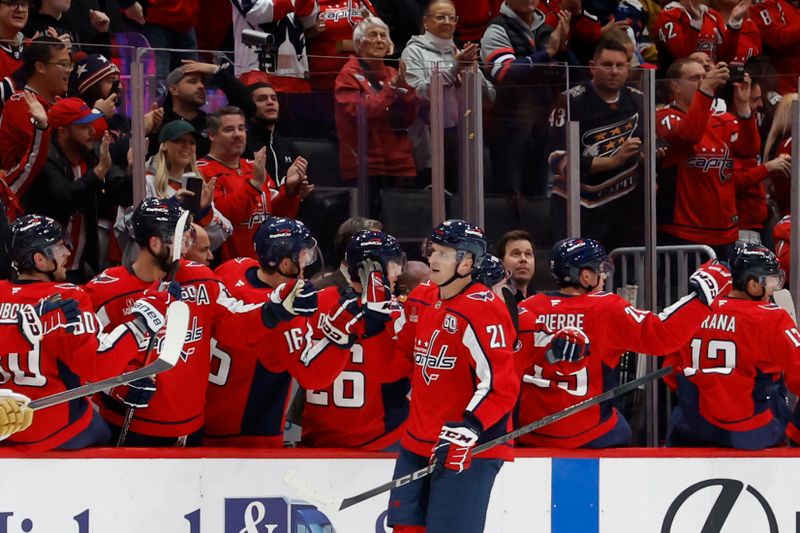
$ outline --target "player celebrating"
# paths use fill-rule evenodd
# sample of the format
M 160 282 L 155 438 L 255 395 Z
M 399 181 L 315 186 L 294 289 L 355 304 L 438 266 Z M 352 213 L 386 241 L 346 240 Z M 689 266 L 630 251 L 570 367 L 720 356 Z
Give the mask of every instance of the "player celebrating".
M 461 220 L 448 220 L 434 229 L 428 242 L 431 279 L 413 290 L 406 303 L 407 322 L 397 338 L 393 366 L 387 373 L 387 379 L 412 375 L 411 412 L 393 478 L 403 476 L 434 462 L 437 468 L 433 475 L 394 489 L 390 497 L 388 523 L 396 533 L 456 531 L 463 533 L 483 531 L 491 488 L 504 460 L 513 459 L 512 446 L 497 446 L 471 461 L 471 450 L 475 445 L 506 433 L 510 428 L 510 415 L 517 398 L 519 383 L 516 377 L 509 342 L 513 342 L 513 326 L 505 305 L 484 285 L 472 282 L 473 269 L 482 263 L 486 248 L 485 236 L 481 228 Z
M 128 322 L 98 339 L 99 321 L 92 311 L 91 302 L 83 289 L 66 282 L 66 267 L 70 255 L 61 226 L 53 219 L 37 215 L 23 215 L 12 224 L 9 251 L 18 273 L 18 281 L 0 281 L 0 323 L 17 325 L 19 321 L 25 336 L 19 343 L 15 339 L 21 335 L 2 334 L 4 348 L 0 356 L 0 383 L 12 383 L 17 392 L 36 399 L 74 388 L 85 382 L 110 377 L 120 373 L 137 352 L 139 341 L 146 342 L 164 321 L 162 313 L 166 303 L 153 295 L 146 301 L 132 302 L 132 316 L 151 316 L 151 320 Z M 55 448 L 72 449 L 105 444 L 109 437 L 109 431 L 102 419 L 96 415 L 88 399 L 82 398 L 42 411 L 29 429 L 11 436 L 5 443 L 24 451 L 42 451 Z M 62 298 L 60 302 L 52 302 L 53 296 Z
M 681 299 L 658 315 L 634 308 L 618 295 L 602 292 L 605 279 L 614 272 L 603 247 L 595 240 L 571 238 L 558 242 L 553 248 L 551 263 L 552 273 L 561 288 L 558 292 L 538 294 L 524 301 L 520 306 L 536 317 L 536 322 L 551 331 L 574 331 L 577 345 L 584 344 L 584 349 L 557 353 L 528 343 L 517 356 L 518 364 L 525 368 L 518 412 L 518 426 L 525 425 L 617 386 L 615 370 L 621 356 L 627 349 L 652 354 L 668 354 L 686 343 L 697 326 L 709 315 L 712 302 L 730 284 L 730 275 L 725 267 L 717 263 L 704 265 L 689 278 L 694 293 Z M 537 446 L 597 448 L 628 445 L 631 439 L 631 430 L 626 420 L 611 404 L 603 403 L 518 438 L 519 445 Z
M 715 302 L 711 313 L 694 333 L 690 342 L 671 358 L 677 377 L 678 404 L 670 416 L 667 446 L 716 446 L 755 450 L 784 444 L 786 425 L 790 415 L 784 379 L 794 393 L 800 392 L 800 336 L 790 316 L 785 310 L 769 301 L 771 294 L 783 286 L 783 273 L 774 254 L 762 245 L 746 244 L 736 250 L 731 267 L 733 289 L 728 296 Z
M 171 371 L 158 377 L 157 389 L 150 402 L 125 402 L 110 396 L 102 396 L 100 411 L 109 424 L 116 438 L 120 433 L 127 406 L 138 408 L 126 439 L 129 445 L 150 446 L 197 445 L 201 442 L 200 431 L 204 422 L 205 395 L 208 381 L 212 335 L 242 349 L 253 349 L 271 332 L 270 328 L 286 318 L 294 315 L 292 303 L 298 296 L 313 298 L 313 292 L 306 294 L 301 283 L 279 287 L 266 305 L 246 304 L 231 297 L 227 289 L 207 266 L 181 260 L 175 279 L 181 286 L 181 298 L 190 306 L 191 319 L 181 359 Z M 128 313 L 133 298 L 164 278 L 168 270 L 172 246 L 186 246 L 187 242 L 173 243 L 173 235 L 182 210 L 164 199 L 147 198 L 137 206 L 132 217 L 134 238 L 141 248 L 135 262 L 129 267 L 111 267 L 96 277 L 86 287 L 106 329 L 122 322 Z M 142 350 L 136 362 L 137 368 L 146 363 L 149 354 Z M 149 388 L 156 389 L 154 382 Z
M 283 322 L 275 325 L 274 342 L 255 350 L 240 346 L 223 337 L 216 338 L 212 356 L 218 360 L 209 377 L 210 384 L 206 400 L 206 423 L 204 444 L 219 446 L 282 447 L 286 409 L 293 376 L 304 387 L 324 387 L 331 383 L 344 364 L 348 351 L 326 341 L 311 346 L 311 325 L 308 318 L 317 311 L 316 298 L 295 299 L 293 305 L 296 316 L 288 315 Z M 255 252 L 260 259 L 240 258 L 226 262 L 215 272 L 231 290 L 234 297 L 248 303 L 257 303 L 274 298 L 281 288 L 302 282 L 304 268 L 315 262 L 318 251 L 316 241 L 302 222 L 289 218 L 269 217 L 254 235 Z M 306 282 L 304 288 L 310 289 L 310 283 Z
M 401 306 L 391 298 L 397 278 L 404 271 L 405 255 L 394 237 L 383 232 L 366 230 L 355 234 L 347 245 L 345 257 L 350 286 L 340 292 L 347 299 L 357 298 L 357 294 L 366 293 L 368 302 L 361 302 L 364 315 L 359 337 L 349 350 L 349 360 L 332 385 L 314 390 L 307 390 L 302 420 L 302 444 L 314 447 L 355 447 L 374 451 L 385 450 L 398 442 L 404 430 L 409 411 L 407 395 L 410 383 L 406 377 L 391 383 L 382 383 L 385 365 L 391 358 L 394 337 L 403 324 Z M 330 315 L 339 307 L 340 290 L 332 285 L 319 292 L 320 312 Z M 322 332 L 318 330 L 314 336 L 321 338 Z

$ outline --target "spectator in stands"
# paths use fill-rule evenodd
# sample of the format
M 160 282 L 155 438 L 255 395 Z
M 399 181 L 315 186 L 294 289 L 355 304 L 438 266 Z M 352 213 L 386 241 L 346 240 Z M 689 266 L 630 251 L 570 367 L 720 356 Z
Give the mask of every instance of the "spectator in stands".
M 739 235 L 738 242 L 758 244 L 769 242 L 766 238 L 765 229 L 768 219 L 768 210 L 767 195 L 764 181 L 769 178 L 789 183 L 791 168 L 791 158 L 782 156 L 760 164 L 756 157 L 748 159 L 734 158 L 734 168 L 736 184 L 736 210 L 738 218 Z M 750 104 L 751 112 L 756 116 L 763 106 L 761 85 L 754 80 L 751 84 Z
M 23 73 L 21 83 L 14 74 L 18 72 L 24 73 L 22 57 L 23 49 L 23 37 L 22 30 L 27 23 L 29 14 L 29 0 L 5 0 L 0 3 L 0 81 L 0 101 L 5 102 L 15 90 L 24 85 L 26 77 Z
M 502 0 L 453 0 L 454 6 L 459 15 L 456 31 L 458 42 L 464 45 L 471 43 L 479 44 L 484 33 L 492 18 L 498 16 Z
M 159 150 L 151 160 L 145 178 L 145 197 L 172 198 L 187 206 L 197 206 L 196 210 L 192 209 L 193 220 L 207 229 L 213 250 L 218 249 L 233 232 L 233 226 L 213 205 L 216 178 L 212 178 L 204 182 L 199 201 L 187 201 L 187 197 L 194 196 L 194 192 L 187 189 L 187 179 L 199 177 L 195 151 L 197 134 L 189 122 L 177 120 L 164 125 L 159 134 Z
M 740 9 L 748 8 L 741 20 L 741 26 L 738 31 L 738 38 L 736 38 L 736 46 L 731 57 L 727 59 L 732 63 L 744 64 L 751 58 L 760 56 L 763 52 L 763 48 L 762 39 L 759 27 L 752 17 L 751 11 L 748 9 L 752 2 L 747 2 L 747 6 L 743 5 Z M 709 3 L 710 7 L 717 10 L 723 21 L 730 27 L 735 27 L 736 21 L 734 13 L 740 3 L 740 0 L 711 0 Z
M 504 234 L 497 243 L 495 252 L 497 256 L 511 273 L 512 288 L 515 294 L 515 299 L 520 302 L 535 293 L 529 286 L 535 274 L 535 249 L 532 235 L 526 230 L 520 229 L 510 231 Z
M 764 52 L 772 58 L 779 74 L 778 87 L 781 94 L 796 92 L 798 85 L 798 73 L 800 73 L 800 25 L 800 9 L 790 2 L 785 0 L 764 0 L 751 3 L 750 12 L 752 18 L 759 27 L 764 47 Z
M 393 49 L 388 27 L 380 18 L 368 17 L 356 26 L 352 35 L 357 55 L 350 58 L 337 77 L 335 93 L 335 110 L 341 169 L 344 180 L 354 180 L 360 175 L 367 178 L 369 190 L 370 216 L 376 217 L 380 211 L 380 189 L 387 187 L 415 186 L 416 173 L 408 131 L 417 114 L 418 100 L 416 93 L 406 80 L 406 67 L 402 62 L 397 70 L 386 65 L 383 60 Z M 359 136 L 366 136 L 366 153 L 359 153 Z M 366 132 L 359 128 L 358 117 L 363 113 L 367 121 Z
M 98 44 L 111 45 L 109 33 L 110 18 L 102 10 L 89 9 L 89 20 L 82 20 L 69 11 L 71 0 L 36 0 L 33 6 L 34 8 L 23 31 L 27 37 L 32 37 L 37 34 L 44 35 L 52 30 L 70 48 L 72 53 L 87 49 L 87 45 Z
M 143 34 L 152 48 L 162 49 L 156 51 L 156 73 L 159 80 L 164 80 L 170 71 L 179 67 L 184 59 L 195 60 L 197 56 L 195 51 L 197 46 L 194 28 L 198 4 L 197 0 L 133 0 L 118 0 L 118 4 L 124 9 L 125 19 L 128 30 Z
M 570 89 L 568 98 L 562 97 L 552 113 L 550 164 L 555 176 L 551 200 L 553 219 L 557 236 L 566 234 L 567 185 L 566 128 L 566 117 L 580 122 L 580 205 L 581 235 L 605 242 L 610 250 L 623 246 L 635 246 L 644 244 L 643 224 L 644 217 L 643 168 L 641 157 L 643 101 L 641 92 L 626 85 L 629 71 L 627 49 L 614 39 L 605 39 L 598 43 L 590 68 L 591 80 Z
M 330 286 L 335 286 L 342 289 L 348 286 L 349 282 L 348 268 L 345 259 L 345 254 L 347 246 L 353 236 L 361 231 L 366 230 L 382 231 L 383 227 L 380 221 L 359 216 L 347 218 L 338 228 L 334 241 L 334 251 L 337 261 L 337 269 L 313 281 L 315 288 L 320 289 Z
M 273 35 L 273 45 L 277 50 L 276 63 L 270 70 L 274 75 L 286 78 L 298 78 L 294 82 L 285 79 L 286 89 L 298 92 L 309 89 L 306 79 L 309 71 L 305 33 L 316 24 L 319 8 L 316 0 L 298 0 L 294 2 L 270 0 L 231 0 L 233 5 L 233 32 L 235 44 L 234 52 L 237 76 L 250 71 L 260 69 L 256 49 L 242 43 L 242 31 L 247 30 L 254 30 Z
M 735 84 L 732 109 L 725 113 L 713 113 L 712 104 L 716 92 L 726 84 L 730 76 L 727 66 L 720 62 L 707 73 L 699 63 L 690 59 L 682 59 L 675 62 L 668 70 L 669 87 L 674 103 L 657 111 L 656 135 L 667 144 L 666 155 L 659 160 L 658 187 L 659 243 L 675 245 L 692 244 L 706 244 L 711 246 L 720 260 L 726 260 L 732 257 L 735 242 L 738 238 L 733 161 L 730 157 L 751 158 L 758 156 L 760 144 L 755 119 L 750 108 L 750 76 L 745 72 L 743 82 Z
M 762 161 L 769 161 L 783 157 L 791 157 L 792 145 L 792 110 L 792 103 L 798 99 L 798 93 L 786 93 L 776 108 L 773 121 L 764 145 Z M 779 216 L 790 214 L 791 201 L 790 196 L 790 181 L 778 176 L 773 176 L 769 183 L 771 191 L 770 200 L 774 204 Z
M 127 197 L 128 202 L 132 201 L 130 193 L 131 181 L 122 173 L 116 172 L 112 176 L 112 165 L 109 149 L 111 139 L 109 134 L 105 135 L 100 144 L 98 155 L 93 152 L 94 132 L 93 122 L 102 118 L 102 114 L 94 112 L 81 100 L 76 98 L 66 98 L 58 100 L 47 114 L 52 137 L 45 164 L 40 174 L 22 197 L 23 205 L 27 212 L 45 215 L 55 219 L 65 230 L 73 246 L 69 261 L 66 267 L 69 281 L 76 283 L 84 283 L 97 273 L 101 262 L 97 228 L 99 196 L 102 192 L 104 196 L 117 195 Z M 124 203 L 127 198 L 119 198 Z
M 790 285 L 791 277 L 791 215 L 786 215 L 780 219 L 773 229 L 773 234 L 774 250 L 780 264 L 781 268 L 785 274 L 785 283 L 787 287 Z
M 402 58 L 405 62 L 407 83 L 414 88 L 421 101 L 420 112 L 409 130 L 414 148 L 415 161 L 418 172 L 424 171 L 429 175 L 431 167 L 431 154 L 429 117 L 431 72 L 433 63 L 437 63 L 443 78 L 443 110 L 445 134 L 446 174 L 446 188 L 454 193 L 458 188 L 458 148 L 457 127 L 460 120 L 460 103 L 464 97 L 462 86 L 464 73 L 469 69 L 481 78 L 483 96 L 490 106 L 496 96 L 494 88 L 478 67 L 479 46 L 472 41 L 459 51 L 453 40 L 458 18 L 453 2 L 449 0 L 435 0 L 426 7 L 422 21 L 426 33 L 411 38 L 402 54 Z
M 334 89 L 336 76 L 345 64 L 348 57 L 355 52 L 352 39 L 354 27 L 366 17 L 378 15 L 370 3 L 359 0 L 319 0 L 319 15 L 316 24 L 309 35 L 309 66 L 311 73 L 311 85 L 313 90 L 331 93 Z
M 661 74 L 665 74 L 668 68 L 675 60 L 689 57 L 692 53 L 700 51 L 708 53 L 713 62 L 732 61 L 736 55 L 739 32 L 750 5 L 750 0 L 740 0 L 731 8 L 727 22 L 723 15 L 698 0 L 671 1 L 659 14 L 656 21 L 656 43 L 658 50 L 659 67 Z
M 299 208 L 299 196 L 300 186 L 306 174 L 306 161 L 301 157 L 289 167 L 284 185 L 278 187 L 266 171 L 266 147 L 262 147 L 256 154 L 253 161 L 242 158 L 246 143 L 245 115 L 241 109 L 227 105 L 208 117 L 208 131 L 211 147 L 209 154 L 198 162 L 198 170 L 206 181 L 216 178 L 214 205 L 234 227 L 233 234 L 222 246 L 222 262 L 239 257 L 255 257 L 252 237 L 269 215 L 293 217 Z
M 289 168 L 299 160 L 299 156 L 288 140 L 278 134 L 276 130 L 279 119 L 280 107 L 278 96 L 274 88 L 267 83 L 257 82 L 249 85 L 253 103 L 255 107 L 255 112 L 247 123 L 247 142 L 245 152 L 245 157 L 250 158 L 254 157 L 255 153 L 263 147 L 268 147 L 267 154 L 267 171 L 279 187 L 285 183 Z M 313 192 L 315 186 L 309 183 L 306 175 L 300 185 L 299 195 L 301 200 Z
M 193 233 L 192 243 L 183 255 L 184 259 L 202 264 L 208 266 L 213 261 L 214 257 L 210 240 L 209 235 L 204 227 L 192 222 L 192 235 Z
M 186 60 L 183 65 L 173 70 L 166 79 L 166 83 L 168 94 L 165 100 L 163 123 L 165 124 L 174 120 L 184 120 L 189 122 L 200 135 L 198 139 L 197 152 L 198 158 L 208 154 L 209 144 L 206 134 L 206 126 L 207 114 L 201 109 L 206 103 L 206 89 L 209 79 L 213 80 L 223 91 L 230 105 L 243 109 L 247 116 L 252 116 L 254 108 L 249 92 L 245 86 L 234 77 L 230 63 L 219 65 Z M 149 155 L 153 155 L 158 145 L 158 131 L 153 131 L 149 138 Z
M 28 77 L 28 82 L 24 89 L 15 93 L 5 105 L 0 123 L 0 166 L 5 173 L 5 181 L 17 197 L 22 197 L 38 175 L 46 160 L 51 133 L 47 120 L 46 113 L 59 97 L 67 92 L 68 80 L 72 65 L 67 47 L 59 40 L 52 37 L 39 37 L 31 42 L 23 52 L 23 64 Z M 35 120 L 31 120 L 31 104 L 35 105 L 31 98 L 37 100 L 43 111 L 36 114 Z
M 566 88 L 566 71 L 564 67 L 548 67 L 541 65 L 555 61 L 577 64 L 577 59 L 566 47 L 571 13 L 562 9 L 558 15 L 558 23 L 555 29 L 545 24 L 544 17 L 536 8 L 536 2 L 528 0 L 506 0 L 500 8 L 500 14 L 489 25 L 481 41 L 481 57 L 497 90 L 497 100 L 492 113 L 492 123 L 487 135 L 492 157 L 492 180 L 487 184 L 490 191 L 517 194 L 521 192 L 545 195 L 548 176 L 545 153 L 547 116 L 557 95 Z

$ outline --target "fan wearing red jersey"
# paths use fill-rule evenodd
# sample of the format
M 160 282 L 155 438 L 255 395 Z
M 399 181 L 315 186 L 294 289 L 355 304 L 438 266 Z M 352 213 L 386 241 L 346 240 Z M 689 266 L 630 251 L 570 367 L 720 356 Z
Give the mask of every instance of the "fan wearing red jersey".
M 797 91 L 798 75 L 800 71 L 800 9 L 790 2 L 785 0 L 754 0 L 750 9 L 750 14 L 760 30 L 765 49 L 765 53 L 769 55 L 779 73 L 778 86 L 781 95 Z
M 304 287 L 299 283 L 279 288 L 266 303 L 250 304 L 234 299 L 216 275 L 207 266 L 181 260 L 174 279 L 181 285 L 181 298 L 190 307 L 191 317 L 181 358 L 175 368 L 159 376 L 150 387 L 156 389 L 146 408 L 137 408 L 126 441 L 128 446 L 155 446 L 198 445 L 201 441 L 200 431 L 204 423 L 205 397 L 210 367 L 211 337 L 240 349 L 255 349 L 259 344 L 276 342 L 281 332 L 271 328 L 295 314 L 291 303 L 302 296 Z M 86 287 L 97 313 L 106 329 L 125 321 L 135 299 L 154 283 L 162 281 L 169 270 L 172 246 L 189 247 L 186 237 L 191 234 L 187 225 L 183 243 L 172 243 L 181 209 L 164 199 L 147 198 L 138 205 L 133 214 L 133 236 L 141 249 L 131 267 L 112 267 L 95 277 Z M 119 433 L 126 410 L 126 403 L 113 396 L 101 395 L 100 412 L 115 434 Z M 148 356 L 142 349 L 130 367 L 138 368 L 145 364 Z
M 98 334 L 100 326 L 87 295 L 82 289 L 66 282 L 66 267 L 70 253 L 64 242 L 64 231 L 54 220 L 38 215 L 24 215 L 12 223 L 9 251 L 18 273 L 17 281 L 0 281 L 0 324 L 11 324 L 15 331 L 19 321 L 25 338 L 18 342 L 19 335 L 4 333 L 0 338 L 0 382 L 12 384 L 16 391 L 36 400 L 93 381 L 118 375 L 136 354 L 141 341 L 146 343 L 154 331 L 136 321 L 122 324 L 108 334 Z M 88 399 L 81 398 L 42 411 L 28 430 L 12 436 L 3 443 L 24 451 L 43 451 L 54 448 L 73 449 L 105 444 L 110 434 L 103 420 L 97 415 Z M 148 311 L 163 322 L 163 316 L 158 310 L 166 307 L 148 304 Z M 139 316 L 137 312 L 126 320 Z
M 521 307 L 536 318 L 536 323 L 551 331 L 577 330 L 573 342 L 584 352 L 548 350 L 522 337 L 524 345 L 517 355 L 517 367 L 523 370 L 522 387 L 518 409 L 518 426 L 525 425 L 618 386 L 615 371 L 622 353 L 631 350 L 652 354 L 668 354 L 683 346 L 696 328 L 709 315 L 711 302 L 730 284 L 730 275 L 722 264 L 706 264 L 691 276 L 690 283 L 694 293 L 681 299 L 658 315 L 635 308 L 618 295 L 603 292 L 604 281 L 613 270 L 603 247 L 595 240 L 570 238 L 561 241 L 554 246 L 551 258 L 552 273 L 560 287 L 559 291 L 538 294 L 522 302 Z M 523 446 L 579 447 L 598 448 L 629 445 L 632 432 L 626 420 L 613 406 L 606 403 L 588 409 L 518 438 L 517 443 Z
M 750 76 L 745 73 L 743 82 L 734 84 L 733 106 L 737 115 L 715 112 L 712 105 L 715 92 L 726 84 L 730 76 L 728 66 L 720 62 L 706 73 L 700 62 L 689 59 L 682 59 L 675 62 L 668 70 L 669 84 L 673 103 L 657 112 L 656 132 L 658 137 L 667 143 L 666 155 L 660 160 L 658 183 L 659 242 L 665 244 L 698 243 L 712 245 L 719 259 L 729 259 L 738 236 L 734 171 L 734 158 L 755 158 L 758 154 L 760 143 L 756 121 L 750 109 Z
M 300 202 L 299 194 L 300 184 L 305 178 L 307 162 L 301 158 L 289 167 L 285 180 L 279 189 L 266 171 L 266 146 L 256 153 L 253 162 L 241 157 L 245 150 L 247 135 L 244 112 L 240 108 L 227 106 L 208 116 L 208 133 L 211 144 L 209 155 L 197 161 L 198 170 L 206 181 L 216 177 L 216 186 L 214 196 L 214 206 L 234 227 L 233 233 L 223 245 L 221 255 L 223 261 L 243 257 L 255 258 L 253 247 L 253 236 L 269 215 L 290 216 L 296 213 Z
M 358 337 L 349 350 L 349 356 L 343 370 L 330 386 L 305 391 L 305 405 L 302 418 L 302 444 L 313 447 L 344 447 L 378 451 L 394 448 L 403 433 L 409 412 L 408 394 L 410 383 L 405 377 L 391 383 L 383 383 L 384 366 L 391 358 L 394 337 L 403 324 L 402 308 L 392 296 L 397 278 L 404 270 L 405 255 L 395 237 L 379 231 L 364 230 L 353 236 L 347 246 L 345 256 L 350 286 L 342 291 L 333 286 L 321 290 L 319 296 L 321 314 L 330 315 L 337 311 L 341 296 L 359 297 L 364 314 Z M 315 331 L 315 338 L 323 338 L 323 331 L 318 327 Z
M 670 417 L 667 436 L 667 446 L 713 446 L 755 450 L 783 444 L 786 439 L 786 427 L 790 416 L 786 386 L 795 393 L 800 392 L 800 334 L 790 316 L 784 309 L 770 302 L 771 294 L 782 287 L 784 278 L 777 259 L 771 251 L 758 244 L 745 244 L 738 247 L 731 263 L 732 289 L 729 295 L 714 302 L 711 313 L 693 333 L 691 341 L 666 359 L 676 372 L 678 402 Z
M 315 261 L 318 253 L 316 241 L 302 222 L 287 218 L 269 217 L 254 235 L 254 247 L 259 259 L 241 258 L 226 262 L 215 272 L 231 289 L 233 296 L 247 303 L 255 303 L 274 298 L 283 288 L 295 283 L 305 283 L 303 292 L 293 301 L 294 315 L 285 316 L 285 320 L 274 326 L 274 341 L 257 349 L 242 349 L 224 338 L 214 338 L 212 353 L 213 360 L 206 400 L 206 422 L 204 444 L 216 446 L 283 447 L 284 424 L 292 377 L 303 387 L 324 387 L 330 384 L 343 367 L 349 351 L 325 340 L 312 345 L 311 317 L 317 312 L 317 298 L 309 282 L 302 282 L 304 269 Z
M 396 533 L 422 530 L 421 525 L 432 531 L 456 531 L 467 533 L 483 531 L 488 503 L 494 480 L 504 461 L 514 459 L 511 445 L 496 446 L 472 461 L 471 451 L 475 445 L 507 433 L 511 426 L 511 414 L 519 388 L 512 357 L 513 325 L 505 304 L 484 285 L 473 281 L 473 272 L 482 262 L 487 248 L 482 228 L 461 220 L 448 220 L 433 230 L 427 248 L 431 270 L 431 281 L 414 288 L 406 302 L 407 321 L 396 340 L 394 358 L 386 373 L 387 381 L 411 375 L 412 385 L 410 414 L 393 477 L 401 477 L 432 463 L 436 465 L 434 474 L 391 491 L 387 522 Z

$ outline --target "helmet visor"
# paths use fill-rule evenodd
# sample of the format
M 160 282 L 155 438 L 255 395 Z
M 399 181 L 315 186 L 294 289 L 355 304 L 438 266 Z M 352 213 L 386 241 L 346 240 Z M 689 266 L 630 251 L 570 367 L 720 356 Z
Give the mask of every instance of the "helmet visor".
M 316 262 L 319 256 L 319 251 L 316 239 L 311 237 L 308 242 L 306 247 L 302 248 L 298 254 L 298 262 L 301 267 L 305 268 Z
M 607 279 L 613 276 L 615 270 L 613 264 L 608 260 L 600 261 L 594 269 L 596 274 L 603 277 Z
M 785 275 L 782 270 L 777 274 L 763 276 L 763 280 L 762 283 L 766 289 L 770 290 L 775 291 L 782 289 L 784 285 L 785 279 Z
M 389 259 L 387 266 L 387 270 L 386 275 L 391 279 L 396 279 L 400 275 L 405 272 L 407 264 L 406 256 L 404 252 L 400 256 Z

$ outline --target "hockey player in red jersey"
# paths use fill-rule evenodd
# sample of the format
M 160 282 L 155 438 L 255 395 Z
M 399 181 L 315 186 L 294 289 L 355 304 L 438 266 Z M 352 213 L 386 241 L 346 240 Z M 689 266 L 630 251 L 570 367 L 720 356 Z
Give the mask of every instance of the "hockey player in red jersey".
M 712 104 L 715 92 L 726 84 L 730 76 L 728 67 L 720 62 L 707 73 L 701 64 L 693 60 L 683 59 L 674 63 L 669 69 L 668 76 L 673 103 L 657 111 L 656 133 L 659 138 L 668 144 L 666 154 L 660 161 L 658 181 L 659 244 L 675 244 L 698 243 L 712 245 L 719 259 L 727 259 L 731 256 L 738 233 L 735 192 L 734 158 L 755 158 L 758 154 L 760 144 L 756 121 L 750 109 L 750 77 L 745 73 L 743 82 L 735 84 L 733 100 L 736 116 L 728 112 L 720 113 L 714 110 Z
M 293 377 L 305 388 L 325 387 L 333 381 L 344 365 L 348 350 L 324 340 L 312 345 L 311 317 L 317 310 L 317 298 L 305 298 L 292 304 L 298 316 L 286 316 L 285 320 L 274 326 L 274 341 L 254 349 L 240 347 L 223 337 L 216 338 L 206 403 L 205 445 L 219 446 L 282 447 L 286 409 Z M 269 217 L 255 234 L 254 247 L 259 259 L 241 258 L 226 262 L 215 272 L 230 289 L 233 296 L 247 303 L 257 303 L 274 298 L 281 288 L 302 281 L 304 269 L 317 259 L 317 243 L 303 223 L 289 218 Z M 312 287 L 307 281 L 305 287 Z
M 216 276 L 204 265 L 180 260 L 175 279 L 181 286 L 181 298 L 190 307 L 191 317 L 181 358 L 175 368 L 157 378 L 153 397 L 147 408 L 137 408 L 126 442 L 132 446 L 200 445 L 200 431 L 204 423 L 205 397 L 210 366 L 211 336 L 241 349 L 254 349 L 259 342 L 270 341 L 271 328 L 294 313 L 292 304 L 298 297 L 314 299 L 314 291 L 305 291 L 301 283 L 279 287 L 274 296 L 265 304 L 247 304 L 233 298 Z M 153 284 L 162 280 L 169 269 L 171 247 L 187 244 L 171 242 L 182 210 L 164 199 L 147 198 L 138 205 L 133 214 L 133 237 L 142 249 L 131 267 L 111 267 L 96 277 L 85 287 L 106 330 L 122 322 L 130 311 L 131 301 Z M 104 395 L 101 399 L 100 412 L 111 427 L 113 434 L 119 434 L 127 406 L 115 397 Z M 142 350 L 134 363 L 136 368 L 142 366 L 149 355 Z
M 567 355 L 530 344 L 525 344 L 517 355 L 518 367 L 525 369 L 518 411 L 518 425 L 522 426 L 562 410 L 585 399 L 601 394 L 617 385 L 615 370 L 623 353 L 629 349 L 650 354 L 667 354 L 684 345 L 696 327 L 709 315 L 711 302 L 730 284 L 730 274 L 722 264 L 706 264 L 691 276 L 690 285 L 694 292 L 657 315 L 648 311 L 636 309 L 618 295 L 602 291 L 605 279 L 613 270 L 603 247 L 595 240 L 570 238 L 555 244 L 551 257 L 551 271 L 560 287 L 560 291 L 538 294 L 522 302 L 521 307 L 536 317 L 536 322 L 551 331 L 578 329 L 586 340 L 584 348 Z M 626 420 L 612 405 L 606 403 L 588 409 L 523 436 L 517 440 L 519 445 L 537 446 L 598 448 L 629 445 L 632 432 Z
M 286 179 L 279 189 L 266 171 L 266 146 L 256 153 L 253 161 L 241 157 L 245 149 L 247 136 L 244 111 L 235 107 L 224 107 L 208 117 L 208 131 L 211 142 L 210 154 L 197 162 L 198 170 L 206 181 L 216 177 L 214 205 L 234 226 L 233 234 L 223 243 L 221 255 L 223 261 L 243 257 L 255 257 L 253 249 L 253 236 L 269 215 L 289 216 L 297 212 L 300 200 L 298 194 L 301 181 L 305 178 L 306 162 L 301 158 L 288 168 Z
M 800 334 L 789 314 L 782 308 L 769 302 L 771 294 L 783 286 L 783 273 L 774 254 L 762 245 L 746 244 L 738 248 L 731 264 L 732 288 L 730 294 L 714 302 L 711 313 L 694 332 L 690 342 L 668 358 L 677 376 L 677 404 L 670 417 L 666 446 L 714 446 L 753 450 L 780 445 L 785 442 L 786 425 L 790 416 L 786 387 L 796 394 L 800 391 Z
M 2 334 L 3 349 L 0 353 L 0 381 L 14 387 L 17 392 L 36 399 L 119 374 L 136 354 L 140 342 L 146 342 L 157 328 L 149 328 L 154 322 L 127 322 L 145 311 L 163 324 L 164 301 L 139 302 L 125 322 L 107 334 L 98 334 L 101 328 L 88 296 L 81 288 L 66 282 L 66 267 L 70 253 L 64 241 L 64 232 L 58 223 L 47 217 L 36 215 L 23 215 L 12 224 L 9 251 L 18 273 L 17 281 L 0 281 L 0 323 L 40 320 L 27 312 L 35 310 L 35 315 L 42 315 L 37 335 L 27 334 L 24 343 L 15 342 L 16 335 Z M 43 410 L 29 429 L 12 436 L 3 443 L 24 451 L 42 451 L 53 448 L 72 449 L 105 444 L 109 437 L 108 429 L 87 399 L 83 398 Z M 57 307 L 61 308 L 58 313 L 47 313 Z M 53 298 L 61 298 L 60 304 L 52 302 Z
M 467 533 L 483 531 L 489 498 L 495 477 L 505 460 L 514 459 L 511 445 L 493 447 L 472 462 L 471 451 L 475 445 L 506 433 L 511 429 L 511 414 L 519 388 L 512 357 L 513 326 L 504 303 L 487 287 L 472 280 L 473 270 L 481 264 L 486 250 L 485 235 L 479 227 L 460 220 L 448 220 L 434 229 L 428 243 L 431 279 L 411 292 L 406 303 L 407 321 L 396 342 L 394 362 L 387 372 L 387 380 L 412 375 L 411 411 L 393 478 L 401 477 L 432 463 L 437 466 L 433 475 L 391 490 L 387 522 L 396 533 L 457 531 Z
M 330 386 L 306 391 L 302 423 L 302 444 L 314 447 L 354 447 L 376 451 L 385 450 L 398 442 L 404 430 L 409 411 L 407 395 L 410 384 L 406 377 L 392 383 L 383 383 L 384 366 L 391 358 L 396 332 L 403 326 L 402 307 L 391 298 L 397 277 L 404 271 L 405 257 L 396 238 L 382 232 L 366 230 L 355 234 L 347 245 L 345 259 L 351 286 L 341 291 L 333 285 L 319 292 L 320 313 L 331 314 L 339 307 L 340 296 L 347 296 L 351 299 L 359 296 L 364 314 L 358 338 L 350 348 L 348 360 L 343 370 Z M 322 330 L 315 331 L 315 337 L 322 338 Z

